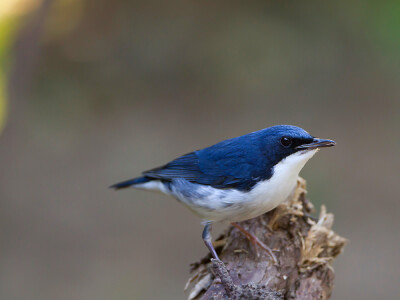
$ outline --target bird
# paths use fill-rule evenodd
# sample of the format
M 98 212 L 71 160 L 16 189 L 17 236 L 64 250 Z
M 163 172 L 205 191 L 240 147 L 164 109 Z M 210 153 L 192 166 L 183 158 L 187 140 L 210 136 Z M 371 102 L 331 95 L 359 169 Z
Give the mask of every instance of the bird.
M 237 223 L 238 222 L 254 218 L 272 210 L 287 199 L 294 190 L 300 172 L 309 159 L 313 157 L 319 149 L 336 145 L 334 140 L 316 138 L 300 127 L 289 125 L 277 125 L 237 137 L 225 140 L 211 146 L 185 154 L 161 166 L 143 172 L 141 176 L 114 184 L 111 188 L 118 190 L 130 187 L 144 190 L 157 191 L 174 197 L 196 215 L 201 218 L 204 226 L 202 238 L 213 258 L 220 260 L 213 246 L 211 232 L 212 224 L 216 222 L 230 222 L 242 232 L 253 242 L 268 252 L 275 263 L 277 261 L 271 249 Z

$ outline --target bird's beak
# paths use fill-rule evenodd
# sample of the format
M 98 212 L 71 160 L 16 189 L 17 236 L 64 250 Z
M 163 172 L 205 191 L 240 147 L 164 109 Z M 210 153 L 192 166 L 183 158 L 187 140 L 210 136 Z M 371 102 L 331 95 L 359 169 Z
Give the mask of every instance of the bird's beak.
M 332 140 L 326 139 L 324 139 L 314 138 L 313 142 L 308 144 L 304 144 L 297 147 L 295 148 L 299 150 L 305 149 L 303 150 L 308 150 L 325 147 L 331 147 L 336 145 L 336 142 Z

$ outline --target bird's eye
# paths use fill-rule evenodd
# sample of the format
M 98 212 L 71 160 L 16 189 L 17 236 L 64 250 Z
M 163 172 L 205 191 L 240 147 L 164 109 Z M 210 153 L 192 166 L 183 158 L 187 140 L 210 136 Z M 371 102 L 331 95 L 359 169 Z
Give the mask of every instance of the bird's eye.
M 287 147 L 291 146 L 292 142 L 292 139 L 288 137 L 282 137 L 280 141 L 283 146 L 286 147 Z

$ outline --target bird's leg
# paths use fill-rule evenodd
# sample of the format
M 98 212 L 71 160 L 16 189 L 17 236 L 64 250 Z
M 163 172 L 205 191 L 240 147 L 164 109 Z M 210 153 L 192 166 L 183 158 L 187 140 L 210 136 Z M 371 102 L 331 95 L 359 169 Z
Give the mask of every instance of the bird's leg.
M 268 253 L 273 260 L 275 264 L 278 264 L 278 261 L 276 257 L 273 253 L 271 249 L 260 240 L 256 236 L 249 232 L 237 223 L 232 222 L 231 224 L 235 227 L 247 237 L 252 244 L 256 246 L 258 245 L 259 246 Z M 257 253 L 257 248 L 256 251 Z
M 212 255 L 215 259 L 220 260 L 212 244 L 212 239 L 210 231 L 211 231 L 211 222 L 206 222 L 205 225 L 202 235 L 203 240 L 207 248 L 208 248 Z

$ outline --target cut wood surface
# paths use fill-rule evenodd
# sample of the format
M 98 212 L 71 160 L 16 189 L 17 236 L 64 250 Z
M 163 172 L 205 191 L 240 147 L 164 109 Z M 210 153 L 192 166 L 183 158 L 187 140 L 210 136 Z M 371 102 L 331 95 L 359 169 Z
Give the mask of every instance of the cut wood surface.
M 318 219 L 313 219 L 310 215 L 313 211 L 313 206 L 306 196 L 306 184 L 304 180 L 299 178 L 297 186 L 291 197 L 285 202 L 272 211 L 254 219 L 241 222 L 240 225 L 253 234 L 272 249 L 279 262 L 275 264 L 267 252 L 250 242 L 237 228 L 231 226 L 213 243 L 222 262 L 213 260 L 209 254 L 199 262 L 192 264 L 191 276 L 188 281 L 186 289 L 190 288 L 189 299 L 316 299 L 328 299 L 331 295 L 334 283 L 334 271 L 331 264 L 335 257 L 341 253 L 346 242 L 345 238 L 341 237 L 332 231 L 333 219 L 333 214 L 327 213 L 325 207 L 321 206 L 321 211 Z

